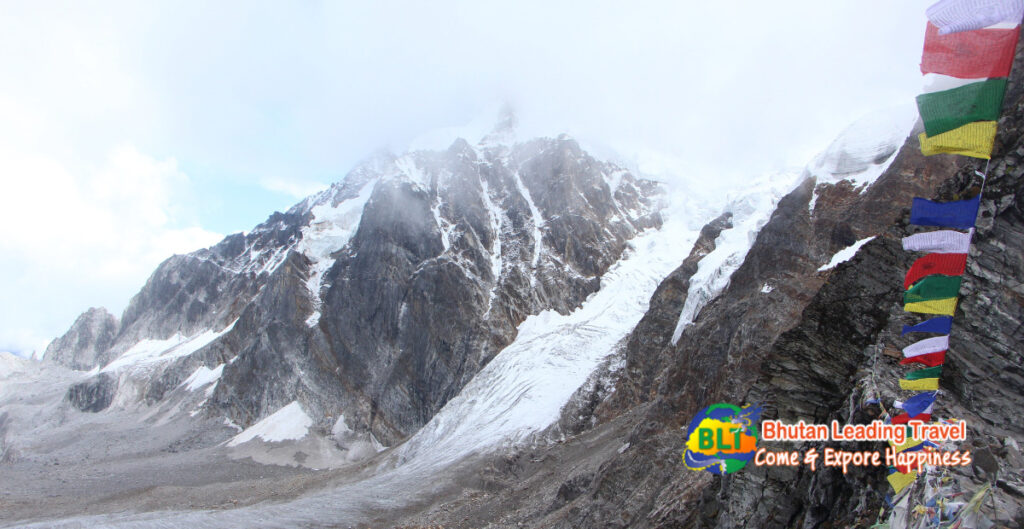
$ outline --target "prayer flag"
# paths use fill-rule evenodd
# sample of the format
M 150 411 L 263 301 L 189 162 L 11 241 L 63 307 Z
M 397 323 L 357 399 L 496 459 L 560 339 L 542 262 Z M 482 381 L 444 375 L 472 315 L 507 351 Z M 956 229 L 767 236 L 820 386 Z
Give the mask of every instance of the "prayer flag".
M 910 223 L 917 225 L 959 228 L 967 229 L 974 227 L 980 203 L 980 194 L 971 199 L 949 202 L 937 202 L 917 197 L 913 198 L 910 216 Z
M 926 136 L 933 137 L 974 122 L 985 121 L 997 121 L 1000 114 L 1007 81 L 1004 77 L 969 84 L 953 89 L 917 95 L 917 105 L 924 124 Z
M 941 376 L 941 366 L 936 366 L 917 370 L 911 372 L 906 375 L 906 380 L 917 380 L 929 378 L 937 378 Z
M 923 155 L 928 156 L 939 154 L 957 154 L 990 160 L 993 148 L 997 126 L 997 121 L 982 121 L 968 124 L 945 133 L 934 136 L 929 136 L 925 133 L 919 133 L 920 147 Z
M 900 379 L 899 382 L 900 388 L 904 390 L 917 391 L 931 391 L 938 390 L 939 384 L 939 378 L 925 378 L 923 379 L 914 380 L 904 379 Z
M 919 251 L 935 253 L 943 253 L 966 254 L 970 245 L 973 229 L 966 233 L 949 230 L 940 230 L 915 234 L 902 239 L 903 249 L 909 251 Z
M 961 281 L 961 277 L 957 276 L 935 275 L 930 275 L 914 284 L 904 295 L 904 303 L 908 304 L 926 301 L 944 300 L 950 298 L 955 298 L 959 292 Z
M 946 354 L 946 350 L 941 352 L 919 355 L 901 360 L 899 364 L 906 365 L 917 363 L 931 367 L 938 366 L 944 364 Z
M 918 415 L 929 411 L 934 403 L 936 396 L 935 392 L 923 392 L 909 398 L 900 406 L 898 406 L 911 415 Z
M 899 493 L 915 481 L 917 477 L 917 472 L 916 471 L 908 473 L 895 472 L 887 476 L 888 481 L 894 490 L 895 495 Z
M 957 298 L 953 298 L 907 303 L 903 306 L 905 311 L 923 314 L 930 314 L 952 316 L 955 312 L 957 302 Z
M 988 29 L 952 34 L 940 35 L 938 27 L 929 22 L 926 32 L 921 67 L 922 74 L 935 73 L 964 79 L 1008 77 L 1012 64 L 1019 34 L 1017 29 Z
M 926 15 L 929 20 L 938 27 L 940 34 L 946 34 L 979 29 L 996 24 L 1006 22 L 1018 25 L 1024 15 L 1024 0 L 941 0 L 926 9 Z
M 935 275 L 952 276 L 960 276 L 964 272 L 966 264 L 967 254 L 948 254 L 933 253 L 923 256 L 915 261 L 906 275 L 904 283 L 904 289 L 908 289 L 915 283 L 927 276 Z
M 923 332 L 939 334 L 949 334 L 951 330 L 952 317 L 947 316 L 938 316 L 912 326 L 904 326 L 901 335 L 905 335 L 914 332 Z
M 906 347 L 902 350 L 905 357 L 909 358 L 920 355 L 939 352 L 948 350 L 949 344 L 949 336 L 939 336 L 918 341 Z

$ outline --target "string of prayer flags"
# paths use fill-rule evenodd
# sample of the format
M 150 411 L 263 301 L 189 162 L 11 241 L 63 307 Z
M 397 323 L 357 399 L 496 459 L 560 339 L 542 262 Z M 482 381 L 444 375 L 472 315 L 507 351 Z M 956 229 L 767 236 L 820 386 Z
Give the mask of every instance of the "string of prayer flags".
M 952 317 L 948 316 L 939 316 L 911 326 L 904 325 L 901 335 L 905 335 L 909 333 L 921 333 L 948 334 L 951 332 Z
M 926 156 L 947 153 L 991 160 L 1004 98 L 1019 39 L 1019 26 L 1024 15 L 1024 0 L 940 0 L 926 10 L 928 19 L 920 68 L 927 81 L 925 91 L 915 99 L 925 130 L 918 136 L 922 153 Z M 949 337 L 981 198 L 980 192 L 972 198 L 950 202 L 940 202 L 914 197 L 910 213 L 910 224 L 948 229 L 915 234 L 902 238 L 903 250 L 926 252 L 924 256 L 917 258 L 904 276 L 903 295 L 904 311 L 936 315 L 924 321 L 903 326 L 902 333 L 930 333 L 940 335 L 923 339 L 904 347 L 901 365 L 919 364 L 897 381 L 901 389 L 918 392 L 905 402 L 895 401 L 893 407 L 904 411 L 888 419 L 891 424 L 906 424 L 912 421 L 930 421 L 949 344 Z M 905 465 L 891 469 L 887 479 L 897 495 L 916 480 L 921 465 Z M 908 436 L 905 444 L 895 447 L 897 452 L 925 449 L 926 443 Z M 904 508 L 902 525 L 906 525 Z
M 910 218 L 910 223 L 922 226 L 931 226 L 966 229 L 973 228 L 975 223 L 980 203 L 980 195 L 970 199 L 943 203 L 915 197 L 912 202 Z
M 930 22 L 938 27 L 939 34 L 943 35 L 965 31 L 976 30 L 1000 23 L 1009 22 L 1018 25 L 1024 15 L 1024 0 L 941 0 L 926 10 L 926 15 Z
M 940 28 L 929 22 L 926 32 L 920 72 L 924 74 L 934 73 L 964 79 L 1004 78 L 1009 76 L 1018 39 L 1018 31 L 1011 29 L 988 28 L 975 31 L 946 34 L 940 34 Z
M 941 0 L 927 10 L 929 21 L 926 28 L 921 65 L 921 73 L 931 77 L 931 87 L 917 98 L 918 108 L 926 130 L 919 135 L 921 151 L 926 156 L 947 153 L 989 159 L 993 148 L 1004 95 L 1019 36 L 1018 27 L 1024 14 L 1024 0 Z M 995 24 L 1007 24 L 1014 27 L 988 27 Z
M 966 266 L 967 253 L 958 254 L 946 253 L 947 254 L 932 253 L 918 259 L 914 262 L 905 277 L 904 284 L 904 290 L 908 289 L 913 285 L 927 276 L 933 275 L 954 276 L 958 276 L 962 275 Z

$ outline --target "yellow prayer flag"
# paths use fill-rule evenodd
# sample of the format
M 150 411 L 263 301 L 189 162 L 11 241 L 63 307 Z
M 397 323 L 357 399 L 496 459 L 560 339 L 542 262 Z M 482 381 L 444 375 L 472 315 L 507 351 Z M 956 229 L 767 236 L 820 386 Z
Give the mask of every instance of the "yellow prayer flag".
M 979 158 L 990 159 L 997 128 L 997 121 L 980 121 L 970 123 L 949 131 L 930 137 L 923 133 L 919 135 L 921 151 L 926 156 L 943 153 L 958 154 Z
M 904 443 L 900 445 L 898 445 L 891 441 L 889 443 L 894 449 L 894 453 L 899 453 L 915 447 L 923 443 L 923 440 L 914 439 L 908 437 Z
M 907 474 L 904 474 L 897 472 L 887 475 L 887 479 L 894 490 L 895 495 L 899 493 L 905 488 L 916 480 L 918 473 L 917 471 L 913 471 Z
M 933 391 L 938 390 L 939 384 L 939 378 L 926 378 L 924 379 L 913 380 L 901 379 L 899 380 L 899 384 L 902 390 L 925 391 Z
M 905 311 L 910 312 L 951 316 L 954 314 L 957 302 L 957 297 L 947 298 L 948 299 L 922 301 L 920 302 L 907 303 L 903 306 Z

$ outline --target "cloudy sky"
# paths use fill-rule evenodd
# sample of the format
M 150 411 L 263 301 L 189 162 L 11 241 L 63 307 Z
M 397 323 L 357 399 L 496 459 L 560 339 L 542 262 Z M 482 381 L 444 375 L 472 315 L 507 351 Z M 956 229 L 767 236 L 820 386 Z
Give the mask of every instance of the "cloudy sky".
M 29 353 L 62 332 L 88 306 L 106 306 L 118 315 L 161 259 L 216 242 L 223 234 L 244 230 L 341 176 L 356 162 L 381 147 L 402 150 L 424 133 L 476 121 L 505 101 L 516 107 L 525 131 L 568 132 L 631 160 L 669 159 L 687 171 L 741 182 L 745 176 L 804 164 L 850 122 L 871 111 L 910 102 L 920 89 L 919 61 L 928 1 L 917 0 L 572 2 L 546 0 L 397 2 L 22 2 L 0 0 L 0 291 L 0 349 Z

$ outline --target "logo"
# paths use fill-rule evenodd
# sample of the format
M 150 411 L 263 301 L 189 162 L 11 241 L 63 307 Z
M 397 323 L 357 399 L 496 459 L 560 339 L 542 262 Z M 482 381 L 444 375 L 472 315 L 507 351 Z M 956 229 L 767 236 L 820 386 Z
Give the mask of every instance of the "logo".
M 747 406 L 742 408 L 728 403 L 718 403 L 707 407 L 699 412 L 690 423 L 687 432 L 686 451 L 683 455 L 684 464 L 691 470 L 704 470 L 719 475 L 732 473 L 741 469 L 754 457 L 760 433 L 758 427 L 762 407 Z

